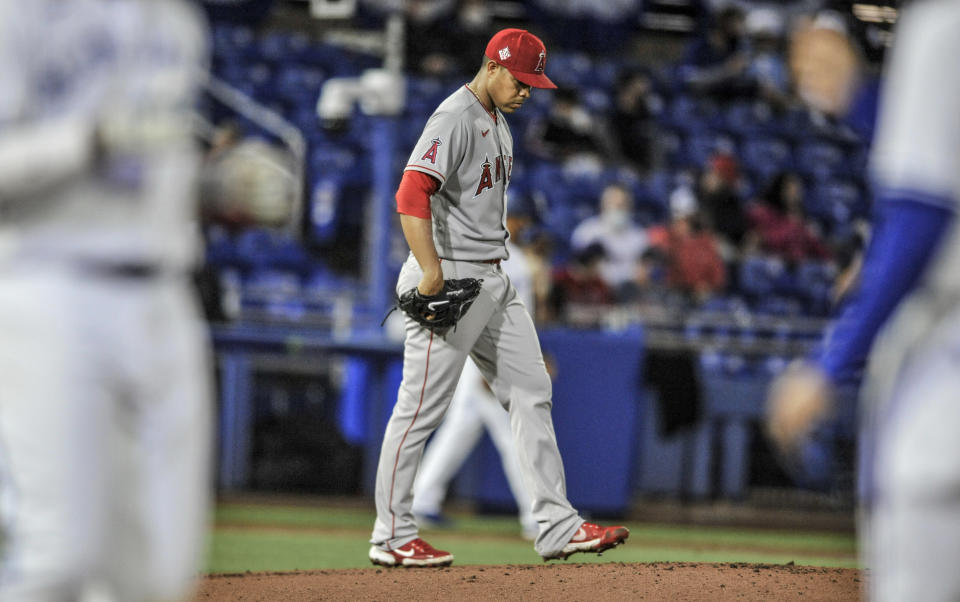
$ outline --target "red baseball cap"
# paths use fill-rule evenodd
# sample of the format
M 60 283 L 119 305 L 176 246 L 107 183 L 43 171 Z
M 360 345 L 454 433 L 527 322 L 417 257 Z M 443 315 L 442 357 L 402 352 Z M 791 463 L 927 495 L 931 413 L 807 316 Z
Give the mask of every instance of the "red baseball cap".
M 538 88 L 558 88 L 545 74 L 546 52 L 545 44 L 534 34 L 522 29 L 511 28 L 502 30 L 495 34 L 488 43 L 485 53 L 486 57 L 504 67 L 519 81 L 530 86 Z

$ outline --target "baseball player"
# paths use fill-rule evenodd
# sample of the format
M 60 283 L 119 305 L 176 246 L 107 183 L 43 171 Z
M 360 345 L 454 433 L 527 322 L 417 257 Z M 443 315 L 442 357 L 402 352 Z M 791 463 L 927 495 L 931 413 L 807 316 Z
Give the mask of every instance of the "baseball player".
M 955 384 L 958 368 L 957 343 L 960 338 L 960 233 L 954 218 L 960 198 L 960 115 L 955 107 L 960 94 L 960 72 L 946 60 L 960 52 L 960 3 L 949 0 L 924 0 L 903 9 L 882 91 L 876 139 L 872 151 L 871 168 L 876 190 L 876 224 L 855 297 L 839 317 L 816 364 L 789 371 L 771 390 L 769 426 L 771 434 L 785 452 L 798 454 L 831 411 L 830 392 L 835 384 L 855 380 L 870 354 L 867 378 L 860 394 L 866 441 L 860 464 L 867 514 L 860 533 L 867 565 L 872 569 L 869 593 L 874 600 L 955 600 L 960 598 L 960 497 L 960 456 L 957 445 L 960 422 L 960 390 Z
M 202 558 L 209 493 L 210 395 L 208 346 L 188 272 L 196 256 L 194 187 L 199 163 L 190 127 L 194 100 L 207 60 L 207 31 L 196 6 L 176 0 L 0 0 L 0 309 L 0 516 L 3 530 L 0 557 L 0 599 L 7 601 L 103 600 L 174 600 L 186 595 Z
M 517 505 L 522 536 L 533 541 L 540 530 L 532 514 L 532 499 L 524 487 L 516 448 L 511 430 L 509 416 L 492 393 L 472 359 L 468 359 L 445 417 L 426 450 L 414 484 L 413 512 L 418 521 L 441 515 L 442 506 L 450 482 L 470 453 L 479 442 L 485 427 L 499 454 L 508 485 Z M 530 270 L 522 250 L 513 243 L 511 238 L 505 242 L 510 259 L 502 263 L 504 273 L 533 318 L 535 308 Z M 512 237 L 516 235 L 515 217 L 509 216 L 507 225 Z
M 406 314 L 403 377 L 395 406 L 384 435 L 376 482 L 376 518 L 369 553 L 372 563 L 390 566 L 439 566 L 451 564 L 454 555 L 434 548 L 419 537 L 411 508 L 413 484 L 426 439 L 439 424 L 449 404 L 467 357 L 471 357 L 501 404 L 508 409 L 523 481 L 533 500 L 532 513 L 541 528 L 533 547 L 544 559 L 563 558 L 575 552 L 599 552 L 624 542 L 629 532 L 624 526 L 604 527 L 584 522 L 566 498 L 564 471 L 551 419 L 551 387 L 534 325 L 520 297 L 499 265 L 507 257 L 506 194 L 513 163 L 513 141 L 505 116 L 521 108 L 534 87 L 555 88 L 544 72 L 547 52 L 540 38 L 522 29 L 504 29 L 494 35 L 488 43 L 483 63 L 473 80 L 450 95 L 430 117 L 408 163 L 397 194 L 401 226 L 412 252 L 400 271 L 397 286 L 398 296 L 415 288 L 422 295 L 432 295 L 446 289 L 444 280 L 483 279 L 479 294 L 454 328 L 440 336 Z

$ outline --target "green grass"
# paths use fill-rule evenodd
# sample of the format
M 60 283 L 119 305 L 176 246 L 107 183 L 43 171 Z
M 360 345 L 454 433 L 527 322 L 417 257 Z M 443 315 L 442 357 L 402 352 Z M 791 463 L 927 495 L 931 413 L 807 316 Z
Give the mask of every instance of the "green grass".
M 374 516 L 371 509 L 355 509 L 239 504 L 222 504 L 216 511 L 217 528 L 213 531 L 208 566 L 208 572 L 279 571 L 301 569 L 365 568 L 371 566 L 367 559 L 368 539 Z M 780 564 L 792 561 L 799 565 L 857 567 L 855 540 L 852 534 L 782 532 L 767 530 L 637 524 L 627 522 L 632 534 L 627 544 L 601 556 L 579 554 L 567 562 L 740 562 Z M 512 517 L 490 517 L 455 514 L 456 529 L 423 531 L 433 545 L 454 552 L 457 565 L 490 564 L 536 564 L 542 562 L 530 543 L 519 538 L 516 520 Z

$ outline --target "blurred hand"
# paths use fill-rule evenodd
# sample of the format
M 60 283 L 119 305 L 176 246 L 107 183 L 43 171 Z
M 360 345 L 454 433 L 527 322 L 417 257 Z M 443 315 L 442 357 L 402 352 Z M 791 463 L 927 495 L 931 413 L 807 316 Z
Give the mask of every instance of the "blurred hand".
M 837 116 L 842 116 L 848 111 L 860 77 L 860 59 L 854 46 L 846 35 L 836 30 L 807 24 L 799 27 L 791 37 L 789 55 L 790 69 L 798 96 L 807 104 L 820 111 Z
M 291 170 L 291 159 L 282 151 L 262 141 L 252 140 L 240 143 L 224 151 L 205 165 L 203 176 L 202 203 L 208 219 L 241 225 L 284 226 L 293 216 L 297 182 Z
M 831 385 L 823 373 L 816 367 L 799 362 L 793 364 L 775 380 L 770 389 L 767 404 L 767 431 L 771 438 L 782 453 L 788 456 L 796 455 L 805 440 L 819 424 L 828 419 L 833 414 L 833 402 Z

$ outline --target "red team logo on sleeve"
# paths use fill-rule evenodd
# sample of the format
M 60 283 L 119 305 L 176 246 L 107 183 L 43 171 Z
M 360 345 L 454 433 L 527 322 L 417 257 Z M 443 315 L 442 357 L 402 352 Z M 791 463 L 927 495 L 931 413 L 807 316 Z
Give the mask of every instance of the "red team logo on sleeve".
M 439 145 L 443 142 L 438 138 L 433 138 L 431 146 L 421 158 L 421 160 L 429 160 L 431 163 L 436 164 L 437 154 Z

